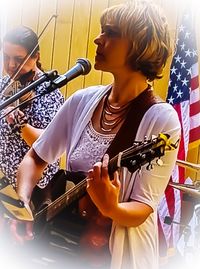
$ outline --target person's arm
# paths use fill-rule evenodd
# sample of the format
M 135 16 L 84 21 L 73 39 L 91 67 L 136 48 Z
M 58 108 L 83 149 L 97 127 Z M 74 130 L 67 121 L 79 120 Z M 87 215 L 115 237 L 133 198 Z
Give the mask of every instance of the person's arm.
M 41 177 L 43 172 L 47 165 L 47 163 L 40 158 L 32 148 L 27 152 L 27 153 L 21 163 L 17 172 L 17 192 L 21 200 L 25 202 L 26 204 L 30 202 L 30 200 L 33 189 L 38 182 Z
M 37 128 L 36 128 L 32 126 L 29 124 L 25 124 L 21 130 L 21 136 L 30 147 L 32 146 L 32 145 L 43 132 L 45 130 Z
M 17 192 L 19 196 L 20 200 L 24 202 L 25 206 L 29 211 L 31 207 L 29 207 L 31 196 L 33 189 L 41 177 L 42 174 L 47 164 L 47 163 L 42 160 L 35 152 L 32 148 L 27 152 L 27 153 L 21 163 L 17 172 Z M 19 232 L 19 227 L 21 226 L 22 222 L 11 218 L 9 224 L 9 228 L 11 235 L 12 240 L 16 243 L 21 245 L 22 244 L 23 244 L 27 241 L 34 239 L 33 228 L 33 222 L 29 221 L 23 221 L 25 225 L 25 227 L 23 233 Z
M 24 113 L 18 109 L 10 113 L 6 116 L 6 119 L 7 123 L 11 126 L 12 130 L 14 126 L 15 129 L 16 123 L 16 117 L 17 119 L 17 123 L 22 122 L 21 123 L 18 128 L 20 129 L 15 131 L 21 131 L 19 132 L 21 136 L 30 147 L 32 146 L 32 145 L 37 139 L 44 130 L 42 129 L 36 128 L 27 123 L 22 120 L 21 122 L 21 118 L 23 119 L 24 115 Z M 15 107 L 11 106 L 5 110 L 5 114 L 6 113 L 10 111 Z

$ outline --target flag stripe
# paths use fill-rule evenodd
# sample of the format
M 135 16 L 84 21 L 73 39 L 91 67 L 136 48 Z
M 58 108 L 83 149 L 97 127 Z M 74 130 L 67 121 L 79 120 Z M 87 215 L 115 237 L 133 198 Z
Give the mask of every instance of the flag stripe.
M 190 104 L 192 104 L 198 102 L 200 99 L 200 93 L 199 88 L 196 89 L 191 91 L 190 94 Z
M 197 62 L 193 64 L 191 68 L 191 72 L 192 76 L 191 74 L 192 78 L 194 77 L 198 77 L 199 76 L 198 67 L 198 62 Z
M 192 78 L 191 82 L 190 86 L 191 84 L 191 90 L 194 90 L 198 88 L 199 86 L 199 80 L 198 76 L 196 76 Z
M 190 117 L 190 131 L 193 129 L 197 128 L 200 124 L 200 113 L 196 114 L 194 116 Z
M 200 121 L 200 114 L 199 116 L 200 108 L 200 100 L 198 100 L 198 101 L 190 105 L 190 115 L 191 117 L 195 115 L 196 114 L 198 114 L 199 118 Z
M 200 130 L 200 126 L 197 127 L 190 130 L 190 141 L 191 143 L 195 141 L 200 139 L 199 136 Z

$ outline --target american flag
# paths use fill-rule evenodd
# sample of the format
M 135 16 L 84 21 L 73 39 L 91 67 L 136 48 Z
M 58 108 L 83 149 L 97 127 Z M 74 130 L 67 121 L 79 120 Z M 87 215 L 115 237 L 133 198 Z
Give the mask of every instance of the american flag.
M 169 103 L 174 107 L 178 114 L 182 129 L 182 135 L 178 155 L 178 159 L 182 160 L 186 160 L 188 150 L 189 146 L 195 146 L 199 145 L 200 137 L 200 95 L 198 69 L 198 59 L 194 29 L 192 23 L 192 15 L 190 11 L 184 13 L 181 24 L 178 28 L 176 46 L 170 70 L 170 76 L 167 101 Z M 165 195 L 160 203 L 158 212 L 159 218 L 160 253 L 161 255 L 165 255 L 166 250 L 171 247 L 175 247 L 180 236 L 180 226 L 176 224 L 165 224 L 164 220 L 166 216 L 169 216 L 172 221 L 181 222 L 182 218 L 181 212 L 182 197 L 182 193 L 178 190 L 173 189 L 172 187 L 168 187 L 165 192 Z M 174 169 L 171 179 L 173 182 L 184 183 L 185 181 L 185 169 L 177 166 Z

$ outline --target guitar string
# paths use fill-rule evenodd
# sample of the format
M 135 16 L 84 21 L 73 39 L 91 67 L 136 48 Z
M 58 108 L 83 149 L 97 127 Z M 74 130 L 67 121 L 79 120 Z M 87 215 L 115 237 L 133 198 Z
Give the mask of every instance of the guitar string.
M 81 188 L 79 187 L 84 187 L 85 184 L 86 186 L 86 178 L 84 179 L 62 195 L 55 200 L 50 204 L 37 213 L 36 213 L 35 217 L 38 217 L 45 212 L 46 212 L 52 208 L 58 203 L 60 203 L 66 200 L 66 197 L 70 195 L 70 194 L 75 192 L 77 190 Z M 132 154 L 134 149 L 137 148 L 138 151 L 142 149 L 143 148 L 144 150 L 144 144 L 137 142 L 141 145 L 139 145 L 140 148 L 138 149 L 138 145 L 137 143 L 131 147 L 123 151 L 122 159 L 125 160 L 126 160 L 131 157 L 128 155 Z M 162 141 L 155 141 L 159 139 L 154 140 L 149 143 L 148 140 L 146 146 L 148 150 L 148 147 L 151 147 L 151 145 L 156 145 L 154 144 Z M 118 155 L 117 155 L 110 160 L 110 164 L 115 161 L 118 157 Z
M 48 205 L 37 213 L 36 212 L 35 218 L 39 217 L 42 214 L 48 211 L 49 210 L 50 210 L 54 207 L 55 207 L 56 204 L 61 203 L 65 201 L 66 201 L 66 197 L 70 195 L 72 193 L 73 193 L 82 187 L 83 188 L 86 183 L 86 178 L 84 179 L 80 182 L 76 184 L 76 185 L 66 192 L 59 197 L 50 204 Z M 118 156 L 113 157 L 110 161 L 111 162 L 109 163 L 114 162 L 115 158 L 116 160 Z
M 38 217 L 42 214 L 46 212 L 52 208 L 55 207 L 56 204 L 61 202 L 65 201 L 67 196 L 68 196 L 72 193 L 84 186 L 86 183 L 86 178 L 82 180 L 82 181 L 78 183 L 73 187 L 67 191 L 55 200 L 52 203 L 48 205 L 37 213 L 36 213 L 35 217 L 37 218 Z
M 73 187 L 73 188 L 63 194 L 50 204 L 37 213 L 36 213 L 35 217 L 39 217 L 42 214 L 46 212 L 52 208 L 57 204 L 65 201 L 67 196 L 68 196 L 72 193 L 79 189 L 81 188 L 79 187 L 84 187 L 84 186 L 86 183 L 86 178 L 84 179 Z M 130 148 L 124 151 L 123 152 L 123 159 L 126 159 L 126 155 L 130 154 L 132 149 L 133 150 L 136 146 L 137 148 L 137 145 L 135 145 Z M 118 158 L 118 156 L 114 156 L 110 161 L 110 163 L 114 161 L 114 160 Z
M 67 200 L 66 199 L 67 196 L 70 196 L 71 193 L 73 193 L 82 187 L 86 184 L 86 178 L 84 179 L 73 187 L 73 188 L 69 190 L 55 200 L 50 204 L 37 213 L 36 212 L 35 218 L 37 218 L 42 214 L 55 207 L 56 204 L 61 203 Z M 116 156 L 110 160 L 110 162 L 115 160 L 119 156 Z M 124 155 L 123 158 L 124 160 Z

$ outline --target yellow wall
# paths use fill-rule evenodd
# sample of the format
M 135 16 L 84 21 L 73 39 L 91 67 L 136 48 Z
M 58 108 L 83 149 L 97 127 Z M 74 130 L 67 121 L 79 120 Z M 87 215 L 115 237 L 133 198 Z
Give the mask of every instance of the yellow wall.
M 7 29 L 23 24 L 30 27 L 40 35 L 43 28 L 52 15 L 57 15 L 57 18 L 52 20 L 45 31 L 40 40 L 41 56 L 42 65 L 45 70 L 56 69 L 61 74 L 65 72 L 74 65 L 77 59 L 83 57 L 87 57 L 93 65 L 94 60 L 95 50 L 94 39 L 100 31 L 99 20 L 100 15 L 103 9 L 114 4 L 122 3 L 125 0 L 11 0 L 4 1 L 8 5 L 7 16 Z M 99 72 L 92 70 L 86 77 L 81 76 L 68 83 L 62 90 L 66 98 L 76 90 L 83 87 L 98 84 L 106 84 L 111 82 L 111 75 Z M 170 28 L 170 32 L 173 39 L 175 38 L 177 25 L 187 1 L 176 0 L 153 0 L 163 8 L 168 18 Z M 154 83 L 155 91 L 165 100 L 168 85 L 170 61 L 170 58 L 166 67 L 163 79 Z M 198 147 L 189 153 L 189 160 L 200 163 L 200 158 L 198 155 Z M 189 174 L 196 180 L 196 173 Z M 197 31 L 197 37 L 199 42 L 199 35 Z

